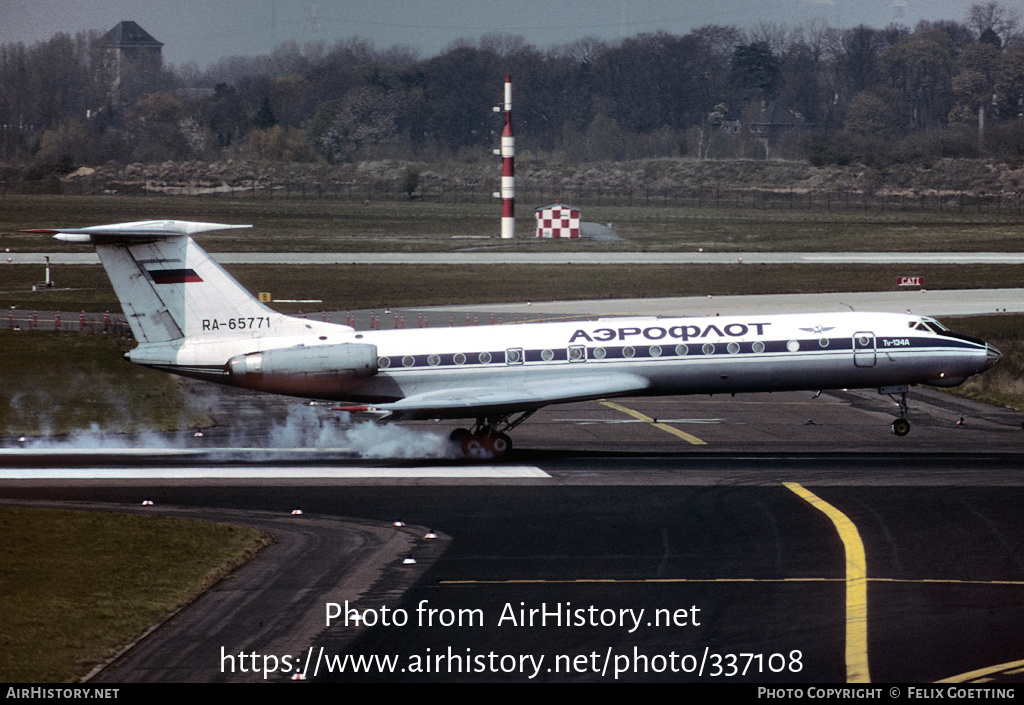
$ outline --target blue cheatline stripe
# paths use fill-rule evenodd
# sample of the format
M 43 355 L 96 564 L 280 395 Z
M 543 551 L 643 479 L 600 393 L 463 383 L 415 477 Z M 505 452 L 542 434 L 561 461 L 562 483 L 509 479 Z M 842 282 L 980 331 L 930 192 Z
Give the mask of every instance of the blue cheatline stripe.
M 851 338 L 828 339 L 828 346 L 821 347 L 819 338 L 796 340 L 800 349 L 791 352 L 787 347 L 789 341 L 730 341 L 706 342 L 692 341 L 685 343 L 673 341 L 658 345 L 588 346 L 586 361 L 619 360 L 642 360 L 649 361 L 746 356 L 775 357 L 795 354 L 823 356 L 838 353 L 850 354 L 853 350 Z M 479 361 L 480 352 L 402 355 L 387 356 L 387 363 L 381 367 L 393 371 L 423 367 L 469 367 L 481 365 L 507 365 L 506 350 L 485 351 L 491 358 L 486 362 Z M 888 347 L 858 348 L 856 352 L 863 354 L 883 354 L 888 353 L 978 350 L 980 346 L 956 340 L 944 341 L 910 338 L 910 344 Z M 567 363 L 567 348 L 523 349 L 526 364 Z M 763 342 L 763 351 L 754 351 L 753 344 Z M 542 359 L 545 352 L 551 352 L 551 360 Z M 404 364 L 405 358 L 411 358 L 413 365 Z M 455 356 L 460 355 L 464 362 L 456 363 Z M 677 351 L 679 345 L 686 349 Z M 730 345 L 739 346 L 730 350 Z

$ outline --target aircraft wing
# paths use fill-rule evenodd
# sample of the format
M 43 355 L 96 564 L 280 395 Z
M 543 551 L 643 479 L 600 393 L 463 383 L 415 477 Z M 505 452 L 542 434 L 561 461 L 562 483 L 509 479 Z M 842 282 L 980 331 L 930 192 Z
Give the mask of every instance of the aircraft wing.
M 480 417 L 495 414 L 506 414 L 535 409 L 551 404 L 587 400 L 604 397 L 643 393 L 652 385 L 646 377 L 627 373 L 615 373 L 589 377 L 556 377 L 506 386 L 468 387 L 447 389 L 408 396 L 400 401 L 374 405 L 380 410 L 389 412 L 386 418 L 401 420 Z

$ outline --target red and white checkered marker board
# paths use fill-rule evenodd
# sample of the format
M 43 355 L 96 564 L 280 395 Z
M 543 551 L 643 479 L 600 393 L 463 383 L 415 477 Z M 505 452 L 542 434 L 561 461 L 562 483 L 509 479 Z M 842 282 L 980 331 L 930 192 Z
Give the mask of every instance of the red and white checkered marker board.
M 537 210 L 537 238 L 580 238 L 580 211 L 564 206 L 557 205 Z

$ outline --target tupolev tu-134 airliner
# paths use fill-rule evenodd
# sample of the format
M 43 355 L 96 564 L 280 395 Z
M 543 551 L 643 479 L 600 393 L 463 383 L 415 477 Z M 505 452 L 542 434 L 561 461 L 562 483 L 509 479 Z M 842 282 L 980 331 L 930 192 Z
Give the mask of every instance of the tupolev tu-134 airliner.
M 193 240 L 192 234 L 252 226 L 161 220 L 65 229 L 40 229 L 27 231 L 52 234 L 60 241 L 94 244 L 139 345 L 125 355 L 131 362 L 185 376 L 267 392 L 345 402 L 344 410 L 376 412 L 389 419 L 476 419 L 473 429 L 457 429 L 451 433 L 469 455 L 504 456 L 512 447 L 507 433 L 544 405 L 612 397 L 874 388 L 899 400 L 899 413 L 891 428 L 898 437 L 908 434 L 906 395 L 909 385 L 955 386 L 998 363 L 1002 354 L 987 342 L 952 332 L 933 319 L 915 315 L 855 312 L 662 318 L 616 318 L 584 322 L 399 330 L 357 330 L 348 326 L 291 317 L 266 307 L 241 286 Z

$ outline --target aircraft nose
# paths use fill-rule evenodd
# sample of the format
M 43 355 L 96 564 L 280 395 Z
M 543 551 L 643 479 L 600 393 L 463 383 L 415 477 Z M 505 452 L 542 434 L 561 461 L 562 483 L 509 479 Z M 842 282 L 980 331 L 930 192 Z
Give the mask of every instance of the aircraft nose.
M 999 362 L 1002 357 L 1002 353 L 997 348 L 990 344 L 986 344 L 986 352 L 987 350 L 985 369 L 989 369 Z

